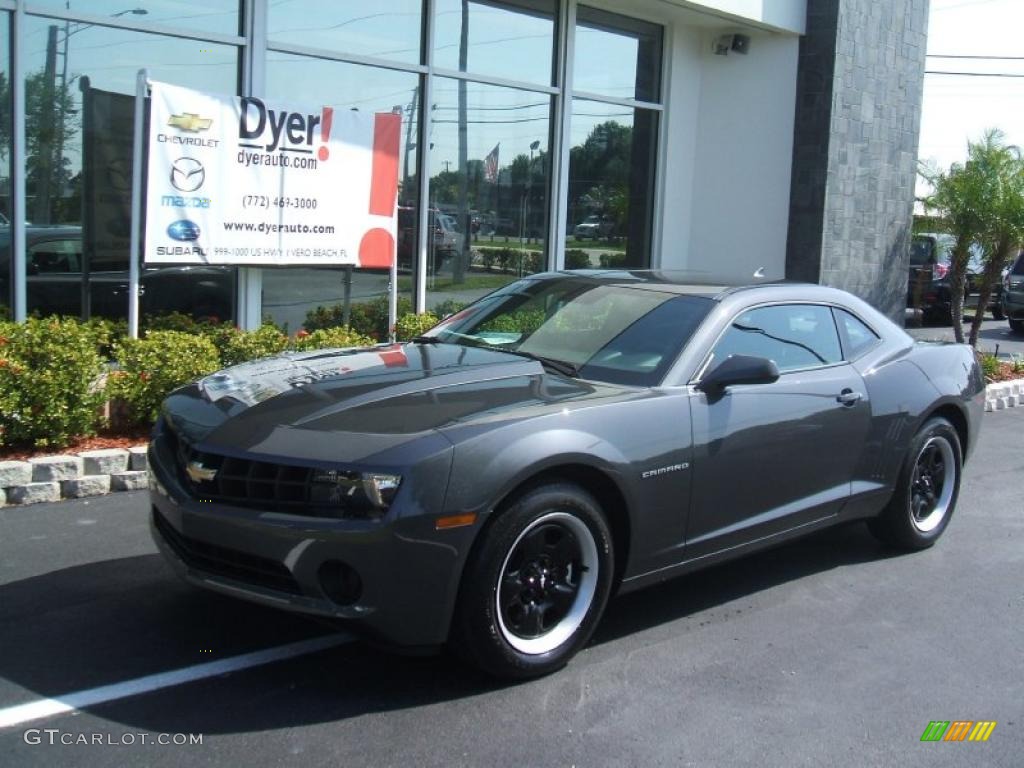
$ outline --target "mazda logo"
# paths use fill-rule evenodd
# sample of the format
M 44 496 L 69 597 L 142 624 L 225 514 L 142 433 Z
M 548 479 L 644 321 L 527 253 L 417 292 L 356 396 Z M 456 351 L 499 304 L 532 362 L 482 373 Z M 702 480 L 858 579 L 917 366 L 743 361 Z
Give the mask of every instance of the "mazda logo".
M 194 241 L 198 239 L 200 235 L 200 227 L 192 221 L 185 219 L 173 221 L 168 227 L 167 232 L 168 236 L 177 241 Z
M 203 184 L 205 180 L 205 169 L 199 161 L 188 157 L 181 157 L 174 161 L 170 174 L 171 184 L 181 192 L 192 192 L 198 190 Z

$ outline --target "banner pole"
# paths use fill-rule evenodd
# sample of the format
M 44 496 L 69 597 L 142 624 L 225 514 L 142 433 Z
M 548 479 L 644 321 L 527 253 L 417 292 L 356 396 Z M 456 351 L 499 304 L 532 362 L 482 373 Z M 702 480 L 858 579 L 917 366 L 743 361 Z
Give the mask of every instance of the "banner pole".
M 140 258 L 142 249 L 141 216 L 144 114 L 145 101 L 148 91 L 148 73 L 145 68 L 138 71 L 134 118 L 131 218 L 130 250 L 129 254 L 128 331 L 130 338 L 138 338 L 139 323 Z
M 397 298 L 398 290 L 397 285 L 398 281 L 397 260 L 397 254 L 393 252 L 390 267 L 389 276 L 389 341 L 395 342 L 396 338 L 395 327 L 397 323 L 397 307 L 398 303 Z

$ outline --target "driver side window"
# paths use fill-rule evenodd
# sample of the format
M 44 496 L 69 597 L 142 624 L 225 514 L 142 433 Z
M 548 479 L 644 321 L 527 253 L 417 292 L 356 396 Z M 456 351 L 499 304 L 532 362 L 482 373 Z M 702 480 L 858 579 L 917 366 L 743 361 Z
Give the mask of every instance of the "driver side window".
M 771 359 L 781 372 L 819 367 L 840 363 L 843 358 L 838 334 L 832 313 L 828 307 L 802 304 L 761 307 L 746 311 L 734 318 L 728 329 L 715 346 L 711 362 L 711 368 L 733 355 L 744 355 Z

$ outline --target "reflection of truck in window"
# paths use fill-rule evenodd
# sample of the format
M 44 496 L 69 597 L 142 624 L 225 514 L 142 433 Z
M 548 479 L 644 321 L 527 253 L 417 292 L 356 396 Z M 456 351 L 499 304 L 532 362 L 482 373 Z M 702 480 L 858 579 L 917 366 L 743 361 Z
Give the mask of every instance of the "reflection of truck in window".
M 461 236 L 457 231 L 454 218 L 436 209 L 429 209 L 429 224 L 431 235 L 428 241 L 428 273 L 437 274 L 457 252 L 461 245 Z M 398 212 L 397 255 L 399 268 L 408 270 L 412 269 L 416 247 L 417 213 L 414 207 L 399 206 Z
M 83 313 L 83 298 L 87 289 L 90 317 L 126 318 L 128 309 L 128 274 L 127 255 L 115 261 L 108 259 L 90 265 L 87 277 L 83 272 L 82 231 L 78 226 L 30 226 L 26 226 L 26 292 L 28 313 L 80 317 Z M 141 289 L 140 310 L 145 316 L 177 311 L 197 317 L 213 316 L 226 321 L 233 317 L 234 293 L 234 268 L 201 265 L 197 266 L 170 266 L 143 268 L 140 277 Z M 0 304 L 12 304 L 10 276 L 11 232 L 9 227 L 0 227 Z

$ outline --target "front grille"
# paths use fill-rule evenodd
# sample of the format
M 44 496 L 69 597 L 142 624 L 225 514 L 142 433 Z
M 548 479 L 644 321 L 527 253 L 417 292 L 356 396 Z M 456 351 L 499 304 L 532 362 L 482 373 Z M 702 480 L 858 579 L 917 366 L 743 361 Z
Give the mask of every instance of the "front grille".
M 296 595 L 302 594 L 301 589 L 288 569 L 282 564 L 276 561 L 199 541 L 178 533 L 154 506 L 152 513 L 155 526 L 163 538 L 180 559 L 188 565 L 201 571 L 246 583 Z
M 313 482 L 314 474 L 324 475 L 323 471 L 311 467 L 240 458 L 196 450 L 176 434 L 165 421 L 163 432 L 167 445 L 175 459 L 176 473 L 184 488 L 196 499 L 260 510 L 315 517 L 342 518 L 372 518 L 374 510 L 367 509 L 353 493 L 345 493 L 346 487 L 340 484 L 333 487 Z M 335 471 L 334 476 L 358 476 Z M 201 478 L 202 473 L 213 475 L 210 479 Z

